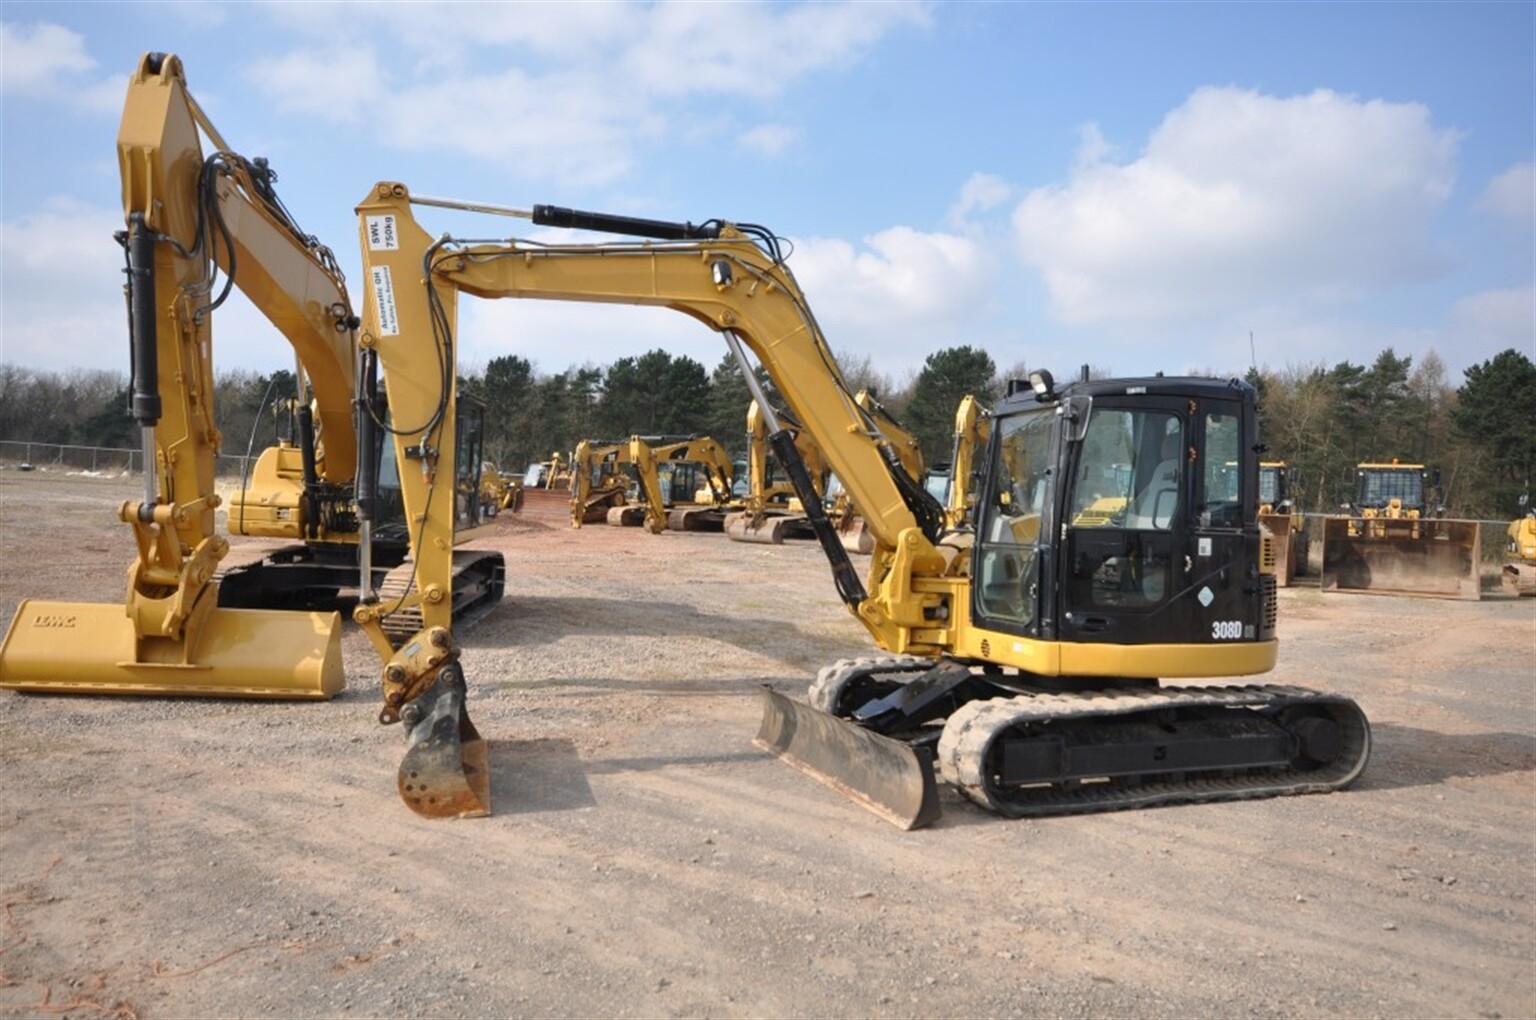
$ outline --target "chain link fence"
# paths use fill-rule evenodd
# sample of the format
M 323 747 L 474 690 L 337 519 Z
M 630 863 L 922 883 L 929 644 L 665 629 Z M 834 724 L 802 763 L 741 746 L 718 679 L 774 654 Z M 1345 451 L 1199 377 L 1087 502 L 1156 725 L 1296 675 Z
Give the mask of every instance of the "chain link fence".
M 142 451 L 135 449 L 100 447 L 4 440 L 0 440 L 0 470 L 36 471 L 103 477 L 117 477 L 142 474 Z M 216 470 L 219 477 L 238 479 L 254 461 L 241 456 L 219 455 Z

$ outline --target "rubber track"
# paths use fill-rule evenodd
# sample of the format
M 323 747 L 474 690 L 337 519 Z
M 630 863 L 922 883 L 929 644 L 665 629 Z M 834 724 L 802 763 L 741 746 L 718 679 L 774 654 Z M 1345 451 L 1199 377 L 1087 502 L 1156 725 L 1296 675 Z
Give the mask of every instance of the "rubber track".
M 1027 695 L 969 702 L 949 717 L 940 740 L 938 758 L 941 776 L 978 805 L 1010 817 L 1035 817 L 1143 807 L 1157 804 L 1218 801 L 1331 791 L 1347 786 L 1363 769 L 1370 750 L 1369 725 L 1355 703 L 1341 696 L 1281 685 L 1243 685 L 1211 687 L 1172 687 Z M 1269 770 L 1259 774 L 1179 777 L 1122 784 L 1099 782 L 1027 787 L 1013 790 L 993 789 L 984 772 L 991 744 L 1009 730 L 1021 724 L 1059 719 L 1083 719 L 1188 707 L 1281 708 L 1291 706 L 1329 707 L 1340 724 L 1344 743 L 1336 763 L 1311 771 Z
M 864 657 L 840 660 L 821 669 L 808 690 L 808 702 L 812 707 L 831 715 L 843 715 L 837 710 L 843 693 L 853 681 L 879 673 L 897 672 L 906 673 L 922 673 L 934 668 L 935 660 L 907 655 Z

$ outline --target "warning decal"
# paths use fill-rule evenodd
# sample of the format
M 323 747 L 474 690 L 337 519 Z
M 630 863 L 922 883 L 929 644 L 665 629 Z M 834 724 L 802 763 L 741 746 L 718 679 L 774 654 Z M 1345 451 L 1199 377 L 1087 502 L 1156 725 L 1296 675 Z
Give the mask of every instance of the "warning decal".
M 378 331 L 381 336 L 394 336 L 399 334 L 398 320 L 390 273 L 387 266 L 371 267 L 371 282 L 375 306 L 378 318 Z

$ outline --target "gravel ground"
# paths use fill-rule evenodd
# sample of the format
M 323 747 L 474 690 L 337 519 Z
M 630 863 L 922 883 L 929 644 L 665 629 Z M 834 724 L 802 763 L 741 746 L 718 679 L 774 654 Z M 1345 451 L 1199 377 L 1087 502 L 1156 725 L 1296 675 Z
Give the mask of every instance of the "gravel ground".
M 427 822 L 406 811 L 393 789 L 401 735 L 376 724 L 379 668 L 355 627 L 343 641 L 349 689 L 334 702 L 311 704 L 0 694 L 0 1016 L 982 1016 L 1528 1016 L 1535 1015 L 1536 599 L 1471 603 L 1281 592 L 1282 663 L 1272 678 L 1355 696 L 1372 719 L 1377 749 L 1363 779 L 1340 794 L 1019 822 L 997 820 L 947 792 L 939 826 L 903 834 L 754 748 L 760 683 L 799 694 L 820 664 L 868 650 L 862 629 L 840 606 L 813 545 L 741 546 L 716 536 L 584 527 L 536 509 L 497 521 L 486 543 L 506 551 L 511 579 L 503 605 L 461 636 L 475 722 L 490 741 L 495 816 L 475 821 Z M 0 610 L 7 618 L 22 598 L 117 601 L 132 541 L 112 510 L 135 492 L 131 481 L 0 472 Z

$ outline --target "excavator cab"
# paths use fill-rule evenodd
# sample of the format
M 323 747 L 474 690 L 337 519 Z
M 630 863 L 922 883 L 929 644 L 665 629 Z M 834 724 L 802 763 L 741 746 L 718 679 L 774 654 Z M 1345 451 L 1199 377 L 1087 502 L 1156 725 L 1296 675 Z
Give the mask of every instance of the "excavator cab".
M 1210 394 L 1100 393 L 1073 398 L 1064 416 L 1049 405 L 997 417 L 981 499 L 973 571 L 973 621 L 983 628 L 1032 637 L 1087 643 L 1152 644 L 1211 641 L 1214 627 L 1252 641 L 1265 630 L 1253 580 L 1244 566 L 1259 562 L 1259 535 L 1244 507 L 1251 503 L 1257 480 L 1253 455 L 1239 456 L 1254 445 L 1254 423 L 1239 399 L 1214 386 Z M 1116 513 L 1095 512 L 1107 505 L 1120 507 Z

